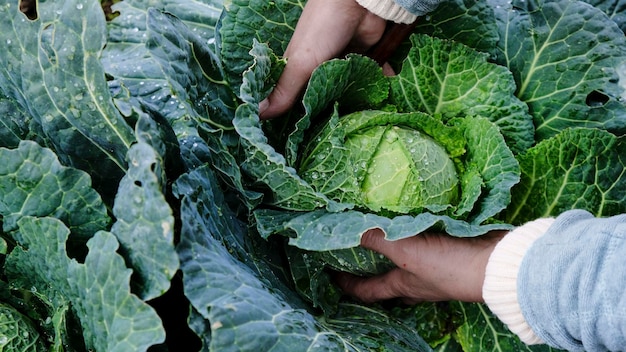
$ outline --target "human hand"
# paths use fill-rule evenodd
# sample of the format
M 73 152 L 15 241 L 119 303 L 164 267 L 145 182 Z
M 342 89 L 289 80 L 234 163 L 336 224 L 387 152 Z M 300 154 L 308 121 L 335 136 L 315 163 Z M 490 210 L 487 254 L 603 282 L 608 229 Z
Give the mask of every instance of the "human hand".
M 426 301 L 436 301 L 457 300 L 469 302 L 483 302 L 482 291 L 486 266 L 490 255 L 498 242 L 504 235 L 506 231 L 497 231 L 475 238 L 460 238 L 444 235 L 427 233 L 396 241 L 384 240 L 384 233 L 378 229 L 367 231 L 362 237 L 361 246 L 375 251 L 388 257 L 397 267 L 387 273 L 369 278 L 360 277 L 346 273 L 337 273 L 336 282 L 345 293 L 367 303 L 395 298 L 399 298 L 408 304 Z
M 309 0 L 305 6 L 292 37 L 284 54 L 287 59 L 287 63 L 282 74 L 273 91 L 260 105 L 260 118 L 265 119 L 277 117 L 288 110 L 294 103 L 309 79 L 312 72 L 319 64 L 335 57 L 346 51 L 353 52 L 362 52 L 378 42 L 386 28 L 386 21 L 365 9 L 354 0 Z

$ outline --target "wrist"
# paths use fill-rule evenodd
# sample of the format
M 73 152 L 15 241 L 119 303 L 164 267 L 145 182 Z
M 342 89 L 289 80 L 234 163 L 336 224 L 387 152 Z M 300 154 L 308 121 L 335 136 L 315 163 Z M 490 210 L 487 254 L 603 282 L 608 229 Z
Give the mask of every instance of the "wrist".
M 523 257 L 534 241 L 543 235 L 554 221 L 551 217 L 533 221 L 517 228 L 504 237 L 494 248 L 485 267 L 485 273 L 482 291 L 484 301 L 493 313 L 527 344 L 542 343 L 524 319 L 517 297 L 517 277 Z
M 432 294 L 423 298 L 430 301 L 441 301 L 456 300 L 466 302 L 483 302 L 483 295 L 482 291 L 486 267 L 493 249 L 504 235 L 506 231 L 494 231 L 487 234 L 473 238 L 465 238 L 439 235 L 429 237 L 438 242 L 434 245 L 424 247 L 427 253 L 418 253 L 418 257 L 423 262 L 418 262 L 418 267 L 422 268 L 423 274 L 419 281 L 432 283 L 428 286 L 433 290 Z M 421 235 L 428 240 L 428 235 Z

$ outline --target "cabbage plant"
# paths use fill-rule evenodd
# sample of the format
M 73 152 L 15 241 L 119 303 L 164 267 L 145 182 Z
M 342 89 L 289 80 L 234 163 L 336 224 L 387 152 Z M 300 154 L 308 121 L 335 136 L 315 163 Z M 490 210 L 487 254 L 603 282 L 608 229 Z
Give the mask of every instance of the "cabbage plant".
M 360 236 L 370 228 L 382 228 L 391 241 L 431 230 L 454 236 L 479 236 L 492 229 L 507 229 L 528 220 L 580 207 L 602 217 L 626 211 L 625 145 L 622 135 L 626 129 L 624 16 L 621 1 L 557 1 L 451 0 L 423 19 L 389 60 L 397 75 L 386 78 L 375 61 L 358 54 L 327 61 L 314 72 L 300 102 L 281 119 L 260 122 L 257 104 L 269 93 L 284 67 L 283 54 L 305 1 L 255 0 L 141 1 L 54 0 L 37 2 L 27 16 L 20 9 L 35 2 L 0 1 L 0 203 L 0 319 L 0 350 L 153 351 L 186 349 L 207 351 L 296 350 L 364 351 L 431 351 L 550 350 L 524 345 L 481 305 L 452 302 L 412 306 L 364 305 L 341 295 L 328 273 L 330 268 L 368 275 L 391 269 L 394 265 L 376 253 L 359 249 Z
M 262 145 L 252 145 L 252 153 L 242 165 L 246 170 L 271 190 L 273 208 L 260 208 L 255 211 L 257 221 L 263 234 L 296 232 L 296 236 L 289 242 L 306 250 L 331 250 L 357 247 L 362 234 L 370 228 L 380 227 L 390 239 L 400 239 L 433 228 L 458 236 L 476 236 L 493 229 L 505 229 L 511 226 L 494 217 L 510 202 L 510 190 L 519 180 L 519 165 L 498 124 L 505 119 L 518 119 L 521 126 L 531 122 L 531 116 L 513 93 L 513 78 L 503 67 L 487 62 L 485 55 L 470 51 L 465 45 L 416 35 L 412 40 L 413 46 L 405 61 L 406 68 L 393 78 L 384 77 L 380 68 L 369 58 L 356 56 L 326 63 L 315 72 L 303 100 L 308 113 L 295 123 L 296 128 L 285 142 L 286 155 L 284 159 L 266 143 L 262 154 L 257 151 Z M 403 97 L 408 89 L 395 83 L 418 85 L 433 78 L 427 75 L 416 75 L 414 71 L 425 55 L 441 55 L 440 47 L 446 47 L 445 53 L 459 62 L 459 66 L 447 67 L 452 63 L 444 62 L 434 69 L 446 70 L 459 81 L 466 81 L 467 66 L 480 66 L 482 75 L 475 79 L 476 86 L 469 92 L 457 92 L 468 97 L 434 113 L 424 111 L 402 112 L 403 105 L 412 97 Z M 316 125 L 310 119 L 319 108 L 312 104 L 336 104 L 334 112 Z M 327 91 L 312 88 L 329 78 L 352 83 Z M 489 99 L 501 99 L 501 109 L 492 108 L 489 114 L 480 111 L 477 106 Z M 309 202 L 294 201 L 305 191 L 316 200 Z M 320 229 L 332 234 L 326 242 L 318 239 Z M 474 114 L 460 114 L 461 106 L 474 107 Z M 252 136 L 251 130 L 241 130 L 244 140 Z M 283 222 L 274 221 L 277 212 L 282 213 Z M 285 173 L 271 172 L 278 167 L 287 168 Z M 307 140 L 304 126 L 313 131 Z M 245 121 L 235 118 L 235 128 Z M 516 116 L 505 115 L 516 110 Z M 532 129 L 525 134 L 532 136 Z

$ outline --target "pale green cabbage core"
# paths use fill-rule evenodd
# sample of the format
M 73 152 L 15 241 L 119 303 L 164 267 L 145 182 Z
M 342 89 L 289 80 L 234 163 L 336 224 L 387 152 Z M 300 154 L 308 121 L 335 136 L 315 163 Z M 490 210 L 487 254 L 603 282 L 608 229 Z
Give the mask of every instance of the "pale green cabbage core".
M 350 155 L 360 155 L 359 159 L 363 160 L 363 154 L 368 154 L 367 169 L 360 183 L 360 188 L 363 205 L 375 211 L 383 209 L 401 213 L 407 213 L 425 208 L 436 210 L 440 210 L 455 204 L 459 200 L 458 177 L 454 163 L 449 157 L 445 149 L 429 136 L 412 129 L 388 125 L 373 127 L 367 131 L 361 131 L 357 134 L 349 136 L 345 143 Z M 362 150 L 363 146 L 370 146 L 371 150 Z

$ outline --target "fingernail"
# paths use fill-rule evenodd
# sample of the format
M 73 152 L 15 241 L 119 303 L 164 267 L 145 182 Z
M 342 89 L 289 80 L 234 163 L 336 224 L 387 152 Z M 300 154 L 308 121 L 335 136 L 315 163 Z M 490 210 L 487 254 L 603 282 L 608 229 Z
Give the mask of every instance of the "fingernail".
M 269 106 L 269 101 L 266 99 L 265 99 L 259 103 L 259 113 L 262 114 L 266 111 Z

